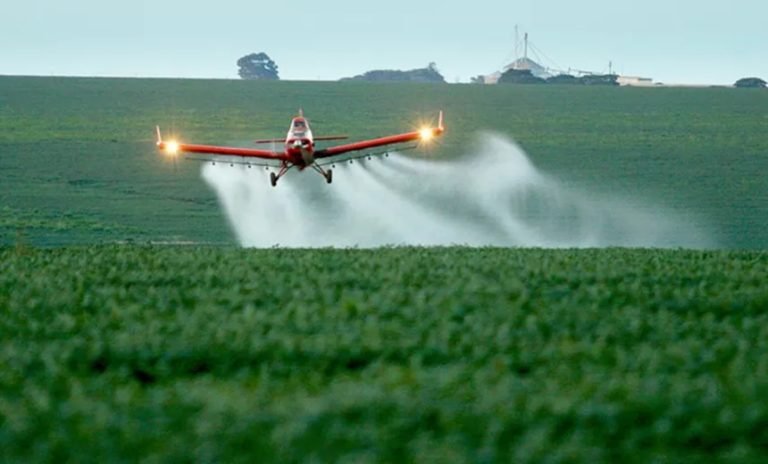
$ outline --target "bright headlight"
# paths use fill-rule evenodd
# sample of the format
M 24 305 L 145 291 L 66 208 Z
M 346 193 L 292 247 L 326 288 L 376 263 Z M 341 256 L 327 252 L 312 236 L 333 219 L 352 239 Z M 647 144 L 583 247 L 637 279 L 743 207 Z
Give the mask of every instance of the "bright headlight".
M 165 144 L 166 152 L 170 155 L 174 155 L 178 154 L 179 150 L 179 143 L 175 141 L 170 141 Z
M 420 130 L 420 136 L 422 140 L 427 141 L 428 141 L 432 138 L 434 134 L 432 129 L 430 128 L 425 128 Z

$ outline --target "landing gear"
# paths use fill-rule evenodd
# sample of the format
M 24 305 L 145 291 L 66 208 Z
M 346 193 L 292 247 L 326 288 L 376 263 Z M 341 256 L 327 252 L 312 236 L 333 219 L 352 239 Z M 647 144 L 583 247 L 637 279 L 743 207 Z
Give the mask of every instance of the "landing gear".
M 288 165 L 287 163 L 283 162 L 280 169 L 278 173 L 276 175 L 274 172 L 270 172 L 270 182 L 272 187 L 276 187 L 278 180 L 294 165 Z
M 333 178 L 331 169 L 325 170 L 320 166 L 313 163 L 312 168 L 320 174 L 325 178 L 327 184 L 331 184 Z
M 279 172 L 270 172 L 270 183 L 272 187 L 276 187 L 279 180 L 289 170 L 296 165 L 285 163 L 283 163 L 280 168 Z M 317 172 L 323 176 L 327 184 L 331 184 L 333 179 L 333 175 L 331 169 L 326 170 L 316 164 L 312 164 L 311 167 Z M 299 170 L 304 169 L 300 165 Z

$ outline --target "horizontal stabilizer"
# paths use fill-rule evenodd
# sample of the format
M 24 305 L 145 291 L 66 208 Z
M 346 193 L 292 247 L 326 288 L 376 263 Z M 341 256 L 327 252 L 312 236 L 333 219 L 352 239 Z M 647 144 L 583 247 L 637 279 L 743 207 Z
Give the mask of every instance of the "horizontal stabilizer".
M 348 136 L 323 136 L 319 137 L 314 137 L 313 140 L 316 141 L 326 141 L 345 140 L 349 138 Z M 256 144 L 265 144 L 278 143 L 283 144 L 287 140 L 283 139 L 261 139 L 253 141 Z
M 350 137 L 341 135 L 339 136 L 329 136 L 315 137 L 314 140 L 317 141 L 326 141 L 341 140 L 345 140 L 349 138 Z

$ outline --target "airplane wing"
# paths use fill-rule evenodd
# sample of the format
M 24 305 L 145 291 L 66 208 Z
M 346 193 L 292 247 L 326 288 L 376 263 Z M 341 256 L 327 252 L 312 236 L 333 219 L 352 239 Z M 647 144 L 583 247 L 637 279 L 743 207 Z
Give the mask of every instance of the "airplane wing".
M 181 153 L 198 153 L 211 155 L 228 156 L 253 157 L 257 158 L 275 160 L 287 160 L 286 154 L 267 150 L 234 147 L 218 146 L 181 143 L 175 140 L 163 141 L 159 126 L 157 128 L 157 145 L 158 149 L 170 155 L 174 156 Z
M 360 151 L 378 147 L 416 141 L 428 141 L 440 135 L 444 132 L 443 119 L 443 112 L 439 112 L 439 121 L 437 127 L 429 127 L 416 131 L 357 142 L 329 147 L 315 151 L 315 158 L 326 158 L 356 151 Z

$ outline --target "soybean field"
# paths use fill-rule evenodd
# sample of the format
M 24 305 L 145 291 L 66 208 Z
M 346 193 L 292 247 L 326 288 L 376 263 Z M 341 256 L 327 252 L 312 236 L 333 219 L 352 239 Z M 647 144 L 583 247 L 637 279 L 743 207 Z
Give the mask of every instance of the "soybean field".
M 448 129 L 438 148 L 412 155 L 437 161 L 473 154 L 484 133 L 498 134 L 521 145 L 536 167 L 567 186 L 647 204 L 649 210 L 697 224 L 711 239 L 711 247 L 758 249 L 768 247 L 768 199 L 767 154 L 768 92 L 747 89 L 623 88 L 555 86 L 403 85 L 374 83 L 209 81 L 203 80 L 0 77 L 0 244 L 55 245 L 130 242 L 184 242 L 228 244 L 238 243 L 212 189 L 202 181 L 199 163 L 168 160 L 155 151 L 154 126 L 193 142 L 250 146 L 254 139 L 283 136 L 291 116 L 303 107 L 317 135 L 345 134 L 357 140 L 408 130 L 444 110 Z M 515 173 L 489 162 L 471 170 L 475 175 L 514 182 Z M 450 181 L 460 191 L 466 176 L 459 174 Z M 355 179 L 353 172 L 348 179 L 339 174 L 333 186 Z
M 371 250 L 243 250 L 232 247 L 108 246 L 0 250 L 0 334 L 0 458 L 4 461 L 29 461 L 380 462 L 762 462 L 768 455 L 768 286 L 768 257 L 762 252 L 603 250 L 543 250 L 440 248 L 390 248 Z
M 737 462 L 764 462 L 768 457 L 768 179 L 768 93 L 761 90 L 443 85 L 147 79 L 0 77 L 0 461 L 7 462 Z M 467 182 L 470 172 L 436 178 L 429 168 L 447 160 L 470 159 L 487 139 L 518 143 L 520 163 L 482 163 L 475 172 L 511 189 L 522 177 L 509 166 L 525 167 L 558 191 L 546 205 L 589 206 L 586 223 L 618 205 L 646 207 L 629 225 L 609 223 L 616 235 L 633 233 L 625 247 L 531 247 L 443 246 L 315 247 L 241 247 L 261 243 L 241 231 L 251 223 L 273 224 L 243 208 L 246 225 L 233 222 L 232 206 L 206 180 L 199 164 L 160 156 L 154 146 L 154 126 L 193 142 L 250 146 L 254 139 L 280 137 L 299 107 L 310 117 L 316 135 L 343 134 L 362 139 L 409 129 L 444 109 L 447 131 L 437 147 L 387 160 L 420 166 L 397 180 L 425 188 L 435 215 L 400 222 L 407 230 L 453 237 L 471 222 L 452 216 L 461 201 L 483 190 L 482 182 Z M 332 186 L 298 172 L 295 180 L 318 186 L 296 191 L 305 202 L 306 221 L 283 220 L 287 233 L 305 239 L 333 229 L 333 215 L 324 230 L 312 222 L 317 204 L 341 191 L 355 193 L 355 179 L 382 173 L 362 164 L 339 169 Z M 664 221 L 677 236 L 689 235 L 688 224 L 708 239 L 686 248 L 644 246 L 646 232 Z M 353 212 L 370 213 L 358 225 L 387 220 L 383 206 L 397 198 L 392 217 L 405 217 L 413 196 L 378 196 Z M 548 226 L 567 244 L 576 232 L 558 217 L 566 207 L 529 224 L 534 236 Z M 491 194 L 477 203 L 479 214 L 510 206 Z M 431 228 L 427 217 L 449 217 L 456 229 Z M 347 227 L 344 238 L 371 236 Z M 582 202 L 573 193 L 612 201 Z M 259 195 L 284 195 L 287 184 Z M 448 184 L 453 196 L 433 195 Z

